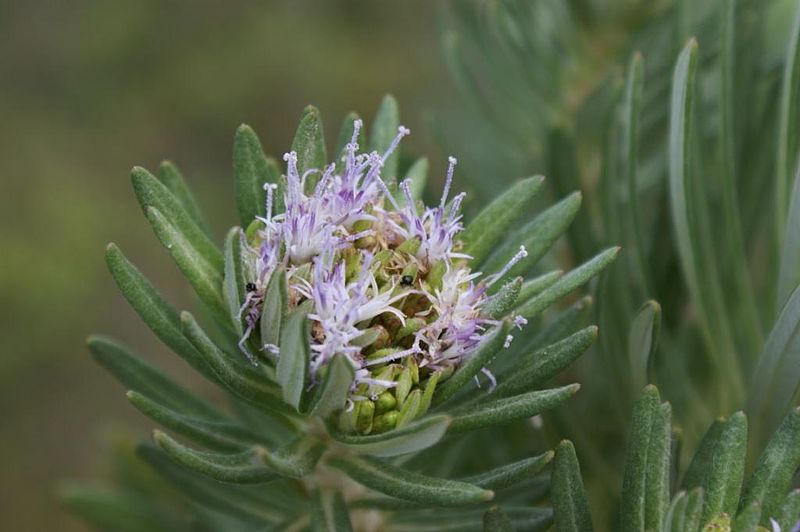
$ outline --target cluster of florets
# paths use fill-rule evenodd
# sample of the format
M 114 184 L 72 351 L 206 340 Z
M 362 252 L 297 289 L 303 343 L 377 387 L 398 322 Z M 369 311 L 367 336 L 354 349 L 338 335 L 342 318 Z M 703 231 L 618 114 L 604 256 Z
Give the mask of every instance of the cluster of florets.
M 316 383 L 335 354 L 344 354 L 356 372 L 347 408 L 361 401 L 375 401 L 383 392 L 397 388 L 403 373 L 411 386 L 420 388 L 435 373 L 439 382 L 450 375 L 496 321 L 482 314 L 481 308 L 487 299 L 487 289 L 525 255 L 524 248 L 503 271 L 478 281 L 482 274 L 469 270 L 469 256 L 459 252 L 458 235 L 462 228 L 460 209 L 464 193 L 448 201 L 456 160 L 450 157 L 444 191 L 437 207 L 425 207 L 413 199 L 408 179 L 396 186 L 381 176 L 382 166 L 409 130 L 402 126 L 386 153 L 359 153 L 357 139 L 362 122 L 356 120 L 351 142 L 345 148 L 340 171 L 335 162 L 324 168 L 298 172 L 297 153 L 286 153 L 286 174 L 283 183 L 283 212 L 273 213 L 276 185 L 267 185 L 266 216 L 260 219 L 261 227 L 250 244 L 255 255 L 253 295 L 263 294 L 272 273 L 280 267 L 287 273 L 289 309 L 305 304 L 312 324 L 310 374 L 312 383 Z M 241 344 L 246 351 L 245 343 L 259 320 L 258 296 L 243 307 L 247 329 Z M 280 356 L 279 347 L 267 344 L 262 351 L 272 356 Z

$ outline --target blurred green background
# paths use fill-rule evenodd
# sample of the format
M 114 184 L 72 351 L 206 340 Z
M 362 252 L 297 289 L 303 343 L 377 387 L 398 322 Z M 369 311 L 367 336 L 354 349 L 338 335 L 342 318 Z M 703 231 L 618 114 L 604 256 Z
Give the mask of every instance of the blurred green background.
M 193 303 L 174 265 L 156 242 L 132 195 L 127 173 L 134 164 L 154 169 L 164 157 L 176 162 L 190 181 L 219 238 L 234 220 L 231 151 L 234 130 L 242 121 L 254 126 L 269 153 L 278 155 L 287 150 L 303 106 L 312 102 L 322 110 L 331 140 L 344 113 L 355 108 L 368 120 L 385 92 L 398 96 L 405 122 L 414 133 L 407 143 L 411 151 L 432 156 L 435 187 L 443 158 L 437 147 L 448 131 L 432 127 L 431 111 L 436 105 L 456 106 L 440 59 L 434 2 L 304 1 L 260 2 L 169 1 L 4 1 L 0 2 L 0 285 L 0 405 L 3 415 L 0 425 L 0 520 L 3 530 L 84 530 L 83 525 L 60 509 L 53 492 L 61 478 L 102 479 L 108 450 L 116 434 L 145 433 L 150 425 L 127 403 L 120 387 L 93 362 L 83 344 L 90 332 L 107 332 L 130 344 L 160 366 L 186 378 L 190 374 L 144 326 L 116 290 L 103 262 L 103 246 L 113 239 L 179 308 Z

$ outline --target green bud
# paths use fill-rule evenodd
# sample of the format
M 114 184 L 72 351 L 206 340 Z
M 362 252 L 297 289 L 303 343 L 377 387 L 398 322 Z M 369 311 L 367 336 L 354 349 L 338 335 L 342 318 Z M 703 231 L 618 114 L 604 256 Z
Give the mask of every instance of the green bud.
M 371 433 L 380 433 L 388 431 L 395 428 L 399 415 L 399 414 L 396 410 L 392 410 L 381 415 L 376 416 L 373 421 Z
M 442 280 L 447 268 L 446 264 L 442 261 L 434 265 L 428 274 L 426 278 L 427 284 L 433 289 L 441 288 L 442 284 Z
M 425 414 L 429 408 L 438 382 L 442 373 L 437 371 L 431 375 L 426 384 L 421 400 L 418 415 L 420 416 Z
M 405 367 L 399 375 L 395 389 L 395 394 L 398 405 L 403 405 L 412 387 L 413 381 L 410 368 Z
M 385 391 L 379 395 L 375 401 L 375 409 L 376 413 L 381 414 L 388 411 L 393 410 L 397 404 L 397 400 L 393 394 L 389 391 Z
M 415 333 L 424 327 L 426 323 L 425 319 L 419 318 L 410 318 L 405 321 L 405 325 L 400 328 L 396 333 L 395 340 L 400 340 L 409 335 Z
M 419 249 L 421 244 L 421 240 L 417 237 L 413 237 L 406 240 L 396 248 L 397 252 L 405 253 L 409 255 L 415 255 Z
M 396 427 L 399 428 L 409 423 L 415 419 L 420 412 L 422 393 L 418 388 L 409 394 L 405 402 L 404 402 L 397 418 Z
M 407 369 L 411 372 L 412 382 L 415 386 L 419 384 L 419 369 L 418 365 L 416 361 L 413 357 L 407 357 L 405 361 L 405 365 Z
M 393 381 L 396 373 L 396 365 L 389 365 L 380 370 L 374 377 L 375 379 L 387 381 Z M 368 386 L 367 396 L 376 396 L 388 389 L 384 386 L 376 384 L 372 384 Z
M 357 414 L 355 423 L 357 431 L 363 434 L 367 434 L 371 432 L 373 423 L 373 419 L 375 411 L 375 407 L 373 402 L 369 400 L 363 400 L 356 403 Z

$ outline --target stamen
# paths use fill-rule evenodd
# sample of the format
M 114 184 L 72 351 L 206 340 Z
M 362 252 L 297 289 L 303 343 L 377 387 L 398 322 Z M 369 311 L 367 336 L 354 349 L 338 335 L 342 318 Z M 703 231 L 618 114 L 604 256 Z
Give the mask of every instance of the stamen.
M 398 133 L 391 143 L 389 147 L 383 155 L 382 158 L 382 162 L 385 163 L 388 158 L 396 149 L 402 138 L 410 134 L 410 130 L 404 126 L 398 126 Z
M 270 183 L 265 183 L 264 188 L 266 191 L 266 213 L 265 220 L 271 221 L 272 217 L 273 199 L 273 194 L 275 189 L 277 189 L 277 185 Z
M 500 271 L 490 277 L 487 283 L 487 286 L 491 286 L 497 281 L 507 274 L 515 265 L 528 255 L 527 251 L 524 245 L 521 245 L 519 250 Z
M 457 162 L 457 158 L 450 156 L 448 159 L 449 164 L 446 176 L 446 179 L 444 188 L 440 203 L 440 208 L 444 209 L 451 186 L 453 179 L 454 169 Z
M 399 185 L 404 194 L 406 201 L 407 206 L 414 215 L 414 216 L 418 216 L 416 205 L 413 199 L 410 189 L 410 179 L 405 179 Z
M 462 192 L 454 198 L 448 218 L 451 223 L 455 220 L 461 207 L 462 202 L 466 195 L 466 192 Z

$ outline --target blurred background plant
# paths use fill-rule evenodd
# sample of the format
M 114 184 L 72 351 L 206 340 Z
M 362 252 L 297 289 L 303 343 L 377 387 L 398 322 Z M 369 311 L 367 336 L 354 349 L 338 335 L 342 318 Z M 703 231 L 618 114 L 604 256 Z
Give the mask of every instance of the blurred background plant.
M 715 418 L 745 408 L 751 417 L 751 462 L 796 399 L 800 365 L 797 355 L 798 228 L 797 149 L 800 8 L 796 2 L 747 0 L 698 2 L 524 1 L 450 2 L 440 35 L 449 70 L 473 112 L 453 111 L 450 118 L 461 123 L 453 143 L 474 146 L 465 162 L 482 192 L 488 194 L 506 177 L 528 167 L 543 168 L 555 198 L 573 189 L 583 190 L 585 203 L 564 247 L 561 264 L 584 260 L 598 244 L 621 243 L 625 251 L 596 286 L 595 319 L 601 331 L 595 354 L 583 357 L 577 369 L 586 390 L 553 421 L 560 433 L 573 440 L 584 465 L 590 498 L 602 523 L 609 523 L 619 492 L 607 487 L 621 485 L 624 440 L 633 402 L 646 382 L 655 382 L 673 406 L 677 448 L 676 470 L 679 480 L 706 429 Z M 682 49 L 685 64 L 676 67 Z

